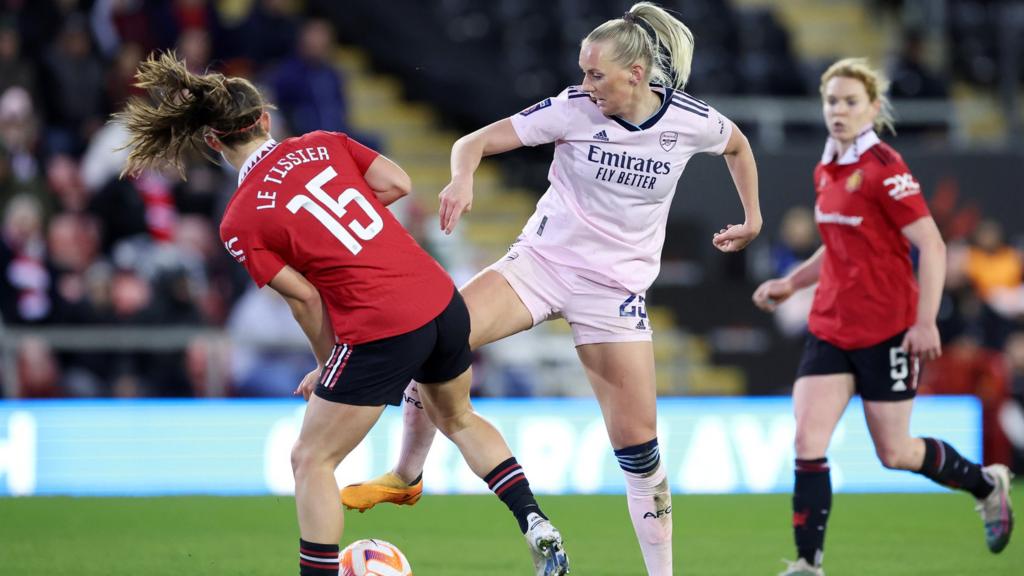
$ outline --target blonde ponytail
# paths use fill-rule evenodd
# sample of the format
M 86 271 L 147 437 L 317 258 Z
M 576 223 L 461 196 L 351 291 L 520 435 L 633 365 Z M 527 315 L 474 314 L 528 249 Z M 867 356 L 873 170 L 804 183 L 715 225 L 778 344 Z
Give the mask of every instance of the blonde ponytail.
M 613 48 L 610 55 L 612 61 L 626 68 L 637 62 L 643 63 L 648 71 L 647 81 L 679 89 L 684 87 L 690 76 L 694 46 L 694 38 L 689 28 L 662 8 L 650 2 L 640 2 L 633 5 L 623 17 L 607 21 L 596 28 L 584 39 L 584 44 L 595 42 L 609 42 Z

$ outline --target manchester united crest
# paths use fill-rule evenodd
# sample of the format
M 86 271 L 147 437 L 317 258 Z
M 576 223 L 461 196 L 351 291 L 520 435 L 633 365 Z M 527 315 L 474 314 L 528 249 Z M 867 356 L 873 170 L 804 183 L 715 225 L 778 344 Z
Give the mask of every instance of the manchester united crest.
M 671 150 L 676 145 L 678 138 L 678 133 L 674 131 L 663 131 L 660 136 L 660 144 L 663 149 L 667 152 Z
M 850 175 L 846 181 L 846 191 L 850 193 L 857 191 L 861 186 L 863 182 L 863 172 L 861 169 L 857 169 L 854 173 Z

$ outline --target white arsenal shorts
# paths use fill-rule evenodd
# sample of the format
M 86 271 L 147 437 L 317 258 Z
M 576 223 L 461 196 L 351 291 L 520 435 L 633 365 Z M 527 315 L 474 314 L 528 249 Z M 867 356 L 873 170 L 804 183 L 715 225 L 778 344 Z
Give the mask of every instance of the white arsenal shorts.
M 576 345 L 615 342 L 648 341 L 652 340 L 652 327 L 646 311 L 646 293 L 635 293 L 586 276 L 586 271 L 551 263 L 535 250 L 524 245 L 514 245 L 506 255 L 487 269 L 501 273 L 532 314 L 534 325 L 563 316 L 571 327 Z

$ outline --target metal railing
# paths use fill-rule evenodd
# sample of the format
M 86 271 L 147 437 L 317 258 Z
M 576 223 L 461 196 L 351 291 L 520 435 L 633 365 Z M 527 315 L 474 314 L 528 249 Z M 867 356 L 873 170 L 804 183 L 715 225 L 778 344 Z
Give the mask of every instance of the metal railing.
M 822 105 L 820 98 L 780 98 L 758 97 L 708 96 L 707 100 L 719 111 L 737 124 L 757 127 L 756 144 L 763 149 L 780 150 L 786 146 L 786 126 L 823 126 Z M 986 105 L 979 102 L 967 102 L 957 103 L 944 99 L 910 99 L 896 101 L 895 106 L 897 130 L 902 126 L 924 126 L 945 128 L 949 136 L 951 147 L 962 148 L 969 145 L 967 130 L 961 117 L 973 114 Z
M 223 330 L 180 326 L 160 326 L 154 327 L 99 325 L 86 327 L 53 325 L 42 327 L 0 327 L 0 363 L 2 367 L 3 397 L 16 398 L 19 393 L 19 378 L 17 360 L 18 347 L 28 338 L 42 339 L 53 351 L 70 352 L 175 352 L 184 350 L 196 342 L 202 342 L 207 346 L 205 395 L 210 396 L 223 396 L 226 391 L 226 357 L 227 337 Z

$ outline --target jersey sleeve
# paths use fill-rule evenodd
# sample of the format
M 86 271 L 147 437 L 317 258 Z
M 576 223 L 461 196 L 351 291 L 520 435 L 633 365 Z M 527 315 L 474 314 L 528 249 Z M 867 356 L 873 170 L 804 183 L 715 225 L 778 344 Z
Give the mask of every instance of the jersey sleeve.
M 513 126 L 522 143 L 527 146 L 534 146 L 554 142 L 565 137 L 568 132 L 568 124 L 569 90 L 568 88 L 557 96 L 547 98 L 510 117 Z
M 286 265 L 282 258 L 273 251 L 265 247 L 259 239 L 252 234 L 244 231 L 225 228 L 222 228 L 221 233 L 224 244 L 230 255 L 243 266 L 249 275 L 260 288 L 266 286 Z
M 339 142 L 345 149 L 354 161 L 361 174 L 365 174 L 369 167 L 380 154 L 376 151 L 366 146 L 344 133 L 338 132 L 326 132 L 331 136 L 338 139 Z
M 376 151 L 362 144 L 351 137 L 346 137 L 346 143 L 347 149 L 354 160 L 361 173 L 365 174 L 369 167 L 380 154 Z
M 703 126 L 703 130 L 698 136 L 698 151 L 715 155 L 722 155 L 731 137 L 734 125 L 730 120 L 720 113 L 713 107 L 709 107 L 707 118 Z
M 877 181 L 874 186 L 876 198 L 888 220 L 901 229 L 919 219 L 930 215 L 930 211 L 922 194 L 920 185 L 904 162 L 898 161 L 882 167 Z

